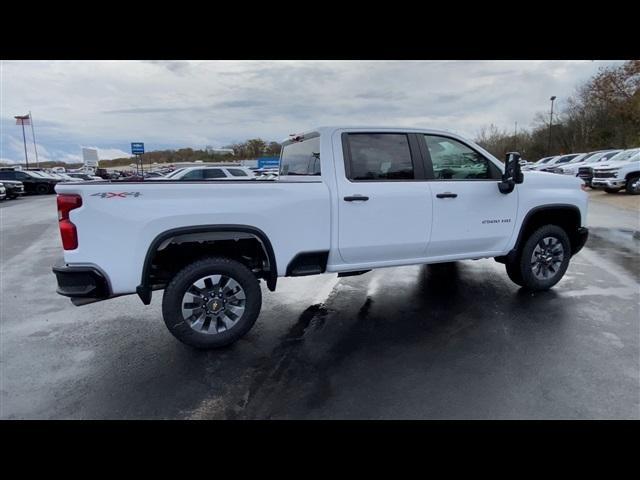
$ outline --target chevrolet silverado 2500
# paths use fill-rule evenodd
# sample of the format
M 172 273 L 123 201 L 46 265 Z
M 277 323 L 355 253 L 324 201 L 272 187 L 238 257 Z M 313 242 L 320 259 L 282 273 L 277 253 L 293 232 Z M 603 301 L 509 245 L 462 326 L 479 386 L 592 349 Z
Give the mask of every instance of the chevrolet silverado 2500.
M 586 243 L 587 194 L 581 189 L 582 181 L 575 177 L 520 171 L 519 154 L 509 154 L 504 164 L 474 143 L 447 131 L 413 129 L 325 127 L 291 137 L 283 143 L 279 179 L 269 180 L 96 182 L 57 184 L 59 223 L 64 251 L 64 264 L 54 266 L 59 293 L 69 297 L 76 306 L 136 292 L 144 304 L 150 304 L 153 291 L 164 289 L 162 308 L 164 320 L 171 333 L 186 344 L 201 348 L 219 347 L 236 341 L 254 325 L 261 307 L 261 280 L 274 292 L 278 277 L 310 275 L 333 272 L 341 276 L 361 274 L 375 268 L 489 258 L 505 264 L 508 276 L 517 284 L 531 290 L 549 289 L 563 277 L 571 258 Z

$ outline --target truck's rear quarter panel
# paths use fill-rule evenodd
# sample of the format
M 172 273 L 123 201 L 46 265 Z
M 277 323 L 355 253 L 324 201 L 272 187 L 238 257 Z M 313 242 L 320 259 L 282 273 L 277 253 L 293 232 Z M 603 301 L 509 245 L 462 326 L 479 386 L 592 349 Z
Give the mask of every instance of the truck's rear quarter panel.
M 309 251 L 328 251 L 330 247 L 330 205 L 328 187 L 320 182 L 313 183 L 248 181 L 244 182 L 128 182 L 69 184 L 61 184 L 56 187 L 57 193 L 73 193 L 82 195 L 83 206 L 70 212 L 70 219 L 78 229 L 78 249 L 64 252 L 65 263 L 72 265 L 93 265 L 98 267 L 108 276 L 113 295 L 133 293 L 140 283 L 144 260 L 150 245 L 158 235 L 174 228 L 210 225 L 246 225 L 260 229 L 267 235 L 274 249 L 279 277 L 285 275 L 287 265 L 297 253 Z

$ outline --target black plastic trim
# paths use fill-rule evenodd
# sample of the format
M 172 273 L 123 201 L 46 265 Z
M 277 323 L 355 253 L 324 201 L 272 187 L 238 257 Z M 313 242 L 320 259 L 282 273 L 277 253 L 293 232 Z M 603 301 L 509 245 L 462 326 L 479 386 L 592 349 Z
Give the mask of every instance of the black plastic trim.
M 259 238 L 266 250 L 270 268 L 266 283 L 270 291 L 275 291 L 278 276 L 275 256 L 273 248 L 266 234 L 258 228 L 245 225 L 223 224 L 225 225 L 204 225 L 175 228 L 164 232 L 158 235 L 151 244 L 146 254 L 143 266 L 140 285 L 135 289 L 138 295 L 146 306 L 150 303 L 152 295 L 152 286 L 148 284 L 150 273 L 152 259 L 161 243 L 167 239 L 175 236 L 194 233 L 219 232 L 239 232 L 252 234 Z
M 53 265 L 52 270 L 56 276 L 58 285 L 57 292 L 59 294 L 73 299 L 84 298 L 102 300 L 112 297 L 111 292 L 107 278 L 96 267 L 86 266 Z
M 568 204 L 549 204 L 535 207 L 528 211 L 523 220 L 518 235 L 516 242 L 513 248 L 506 256 L 509 261 L 515 259 L 521 243 L 524 230 L 526 229 L 527 223 L 533 215 L 545 210 L 557 210 L 561 209 L 574 211 L 578 217 L 578 224 L 579 226 L 582 222 L 581 214 L 579 208 L 574 205 Z M 577 233 L 580 234 L 580 230 L 585 227 L 579 227 Z M 579 249 L 574 250 L 576 251 L 571 251 L 573 256 Z M 580 247 L 580 250 L 584 246 L 584 242 Z M 584 241 L 586 244 L 586 237 Z
M 584 227 L 580 227 L 578 230 L 577 235 L 577 242 L 574 250 L 571 255 L 574 255 L 580 251 L 584 246 L 586 243 L 588 239 L 589 233 L 588 228 Z
M 329 251 L 317 251 L 301 252 L 295 255 L 293 259 L 288 263 L 286 271 L 286 276 L 302 276 L 320 274 L 325 272 L 328 259 Z

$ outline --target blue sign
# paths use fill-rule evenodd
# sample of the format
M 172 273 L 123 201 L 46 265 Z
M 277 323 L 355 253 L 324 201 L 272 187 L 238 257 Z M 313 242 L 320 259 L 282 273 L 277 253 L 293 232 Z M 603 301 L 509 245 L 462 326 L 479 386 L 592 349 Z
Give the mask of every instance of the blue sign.
M 135 155 L 144 154 L 144 143 L 142 142 L 132 142 L 131 145 L 131 153 Z
M 278 168 L 280 163 L 279 158 L 280 157 L 262 157 L 258 159 L 258 168 Z

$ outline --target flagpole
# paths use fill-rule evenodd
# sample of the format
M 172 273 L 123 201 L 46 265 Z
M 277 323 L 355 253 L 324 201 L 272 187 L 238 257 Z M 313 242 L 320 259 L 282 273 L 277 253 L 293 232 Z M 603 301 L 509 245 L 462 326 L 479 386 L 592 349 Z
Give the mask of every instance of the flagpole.
M 31 113 L 31 111 L 29 111 L 29 115 L 30 121 L 32 128 L 32 133 L 34 145 L 35 154 L 36 158 L 37 168 L 39 168 L 39 162 L 38 157 L 36 140 L 35 135 L 33 120 Z
M 24 126 L 24 123 L 21 121 L 22 130 L 23 134 L 23 138 L 25 155 L 26 163 L 26 169 L 29 170 L 28 158 L 26 144 L 26 138 Z

